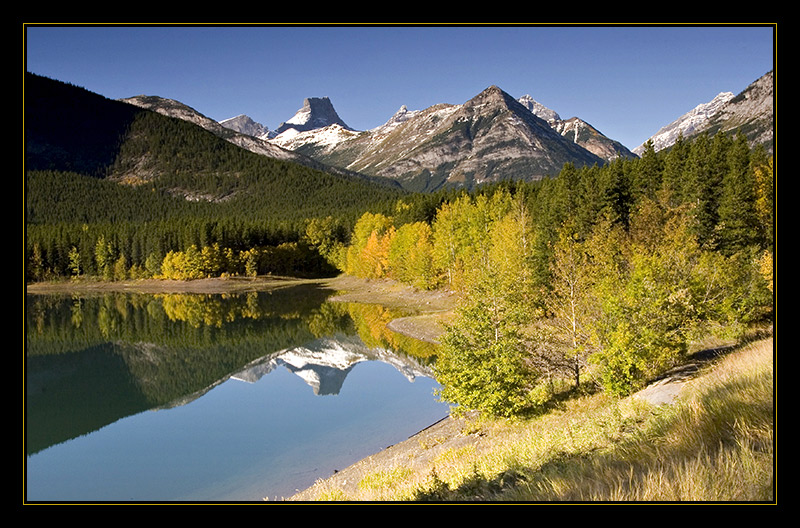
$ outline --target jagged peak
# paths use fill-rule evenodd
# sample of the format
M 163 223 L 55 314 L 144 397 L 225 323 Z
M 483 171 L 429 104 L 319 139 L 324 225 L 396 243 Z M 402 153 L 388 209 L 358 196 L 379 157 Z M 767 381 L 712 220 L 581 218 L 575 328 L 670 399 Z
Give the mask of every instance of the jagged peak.
M 348 130 L 353 130 L 340 118 L 328 96 L 323 97 L 313 97 L 305 98 L 303 104 L 302 108 L 297 111 L 293 117 L 280 125 L 276 131 L 279 134 L 291 128 L 301 132 L 321 128 L 335 124 L 339 125 Z
M 233 117 L 220 121 L 220 123 L 239 121 L 252 120 L 250 117 L 245 114 L 240 114 Z

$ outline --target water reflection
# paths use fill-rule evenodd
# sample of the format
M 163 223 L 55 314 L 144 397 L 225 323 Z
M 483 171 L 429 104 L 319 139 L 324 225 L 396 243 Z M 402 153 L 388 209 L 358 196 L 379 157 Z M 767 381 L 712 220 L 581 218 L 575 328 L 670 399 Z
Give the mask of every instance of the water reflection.
M 292 348 L 260 359 L 240 372 L 233 374 L 233 378 L 249 382 L 255 382 L 281 365 L 305 381 L 317 395 L 335 395 L 339 393 L 348 374 L 356 364 L 366 361 L 380 361 L 393 365 L 411 382 L 418 376 L 433 377 L 429 366 L 420 363 L 414 356 L 400 355 L 387 349 L 367 347 L 359 337 L 340 335 L 339 336 L 320 338 L 304 345 Z
M 281 366 L 301 378 L 320 396 L 339 393 L 349 372 L 359 362 L 375 360 L 391 364 L 410 380 L 420 376 L 429 377 L 434 346 L 401 336 L 386 329 L 385 323 L 398 315 L 377 306 L 324 302 L 330 292 L 310 286 L 266 292 L 229 295 L 173 294 L 156 295 L 119 293 L 73 298 L 62 296 L 28 296 L 26 300 L 26 443 L 28 455 L 99 429 L 122 418 L 147 410 L 187 404 L 230 378 L 251 382 Z

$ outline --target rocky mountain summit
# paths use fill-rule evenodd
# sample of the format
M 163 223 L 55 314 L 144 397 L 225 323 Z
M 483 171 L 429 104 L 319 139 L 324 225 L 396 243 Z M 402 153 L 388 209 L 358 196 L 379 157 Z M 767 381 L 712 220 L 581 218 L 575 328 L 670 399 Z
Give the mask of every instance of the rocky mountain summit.
M 337 125 L 347 130 L 351 130 L 338 115 L 331 102 L 328 97 L 322 97 L 320 98 L 306 98 L 301 109 L 299 109 L 293 117 L 280 125 L 276 130 L 276 135 L 279 135 L 289 130 L 300 132 L 323 128 L 327 126 Z
M 404 105 L 382 125 L 370 130 L 358 131 L 349 127 L 339 115 L 328 97 L 308 97 L 293 117 L 270 130 L 244 114 L 216 123 L 178 102 L 159 98 L 140 96 L 125 101 L 199 124 L 226 139 L 254 152 L 335 172 L 357 174 L 392 182 L 414 191 L 430 191 L 446 186 L 471 186 L 504 179 L 535 180 L 556 175 L 566 162 L 579 166 L 606 163 L 619 157 L 637 157 L 645 151 L 644 144 L 631 151 L 578 117 L 565 119 L 528 95 L 515 99 L 495 85 L 462 104 L 438 104 L 422 110 L 410 110 Z M 771 148 L 773 125 L 773 74 L 769 72 L 738 95 L 725 91 L 707 103 L 701 104 L 663 128 L 650 138 L 656 150 L 670 147 L 680 136 L 687 138 L 699 133 L 740 130 L 746 133 L 753 144 L 764 144 Z
M 730 92 L 722 92 L 709 102 L 700 104 L 674 121 L 663 127 L 649 139 L 652 143 L 655 150 L 658 151 L 668 147 L 675 143 L 679 136 L 688 137 L 704 129 L 711 117 L 718 112 L 728 102 L 735 96 Z M 644 144 L 634 148 L 634 153 L 641 155 L 645 150 Z
M 750 85 L 738 95 L 730 100 L 712 115 L 704 129 L 707 133 L 726 132 L 738 130 L 744 133 L 752 145 L 759 144 L 766 146 L 771 152 L 774 139 L 774 73 L 770 71 Z
M 120 101 L 156 112 L 169 117 L 180 119 L 193 123 L 211 132 L 219 137 L 251 152 L 275 159 L 297 163 L 304 166 L 336 174 L 363 178 L 363 176 L 341 168 L 327 166 L 320 162 L 268 140 L 268 136 L 273 135 L 266 127 L 254 121 L 246 115 L 242 115 L 220 122 L 211 119 L 192 108 L 178 101 L 156 96 L 141 95 L 122 99 Z
M 303 157 L 296 153 L 282 148 L 278 145 L 269 142 L 262 138 L 246 132 L 240 132 L 233 128 L 224 125 L 202 114 L 198 111 L 178 101 L 156 96 L 140 95 L 123 99 L 121 101 L 171 117 L 181 119 L 195 124 L 236 145 L 256 153 L 279 159 L 304 163 Z M 247 120 L 234 118 L 235 122 L 241 124 Z M 259 130 L 264 125 L 256 125 L 252 130 Z
M 564 137 L 585 148 L 606 161 L 610 161 L 618 157 L 637 157 L 630 150 L 619 142 L 609 138 L 601 133 L 593 126 L 577 117 L 573 117 L 565 120 L 555 111 L 534 100 L 530 95 L 526 94 L 517 100 L 535 115 L 548 122 L 551 127 Z
M 533 99 L 530 95 L 526 94 L 519 98 L 518 101 L 535 115 L 551 124 L 562 121 L 558 113 L 546 107 Z
M 575 143 L 581 146 L 606 161 L 611 161 L 619 157 L 630 158 L 638 157 L 620 142 L 609 138 L 603 134 L 590 124 L 577 117 L 573 117 L 566 120 L 556 120 L 550 123 L 552 127 L 566 139 L 570 139 Z

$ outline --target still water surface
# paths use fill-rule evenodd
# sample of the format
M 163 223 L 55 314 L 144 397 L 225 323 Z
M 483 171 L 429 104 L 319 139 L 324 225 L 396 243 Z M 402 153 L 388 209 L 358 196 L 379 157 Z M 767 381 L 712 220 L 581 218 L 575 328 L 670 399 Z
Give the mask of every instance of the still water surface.
M 388 331 L 384 325 L 396 315 L 379 306 L 325 302 L 326 292 L 309 286 L 271 292 L 230 295 L 171 294 L 167 295 L 115 294 L 87 297 L 29 296 L 26 301 L 26 480 L 28 501 L 255 501 L 285 497 L 370 454 L 402 440 L 447 415 L 448 408 L 432 394 L 437 386 L 431 375 L 432 346 Z

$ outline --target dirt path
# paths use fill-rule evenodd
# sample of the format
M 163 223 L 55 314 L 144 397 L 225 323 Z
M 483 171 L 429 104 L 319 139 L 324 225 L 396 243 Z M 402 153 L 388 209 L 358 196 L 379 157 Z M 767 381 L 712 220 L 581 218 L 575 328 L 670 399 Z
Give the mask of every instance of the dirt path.
M 692 354 L 686 363 L 670 370 L 652 382 L 644 389 L 632 395 L 633 398 L 646 401 L 654 405 L 671 404 L 676 399 L 687 382 L 696 377 L 704 367 L 708 366 L 711 361 L 725 354 L 733 349 L 732 345 L 705 349 Z

